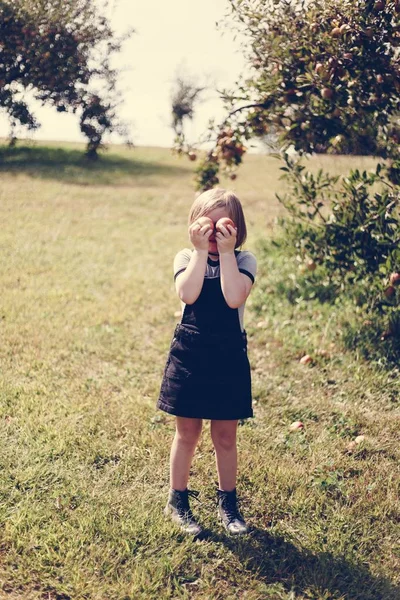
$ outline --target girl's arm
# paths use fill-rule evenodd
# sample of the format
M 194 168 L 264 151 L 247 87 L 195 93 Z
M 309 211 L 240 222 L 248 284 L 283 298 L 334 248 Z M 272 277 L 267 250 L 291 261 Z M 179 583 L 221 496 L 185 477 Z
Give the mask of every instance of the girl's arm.
M 207 262 L 208 254 L 208 247 L 209 243 L 208 239 L 212 232 L 208 224 L 202 227 L 195 221 L 189 228 L 189 236 L 194 248 L 193 252 L 186 270 L 176 277 L 175 284 L 176 290 L 179 297 L 185 304 L 193 304 L 197 299 L 200 294 L 203 285 Z
M 234 253 L 220 253 L 221 287 L 225 300 L 230 308 L 238 308 L 244 303 L 250 293 L 252 286 L 252 280 L 246 275 L 239 272 L 235 255 Z
M 239 272 L 234 251 L 236 243 L 237 229 L 228 224 L 227 227 L 221 227 L 221 231 L 216 234 L 216 236 L 220 258 L 221 286 L 225 300 L 230 308 L 238 308 L 244 303 L 250 293 L 252 286 L 252 280 L 246 275 Z

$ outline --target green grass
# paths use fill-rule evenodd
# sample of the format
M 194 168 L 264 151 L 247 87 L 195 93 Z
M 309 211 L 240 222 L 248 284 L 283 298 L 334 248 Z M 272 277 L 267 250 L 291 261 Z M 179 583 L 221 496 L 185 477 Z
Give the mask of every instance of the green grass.
M 398 371 L 363 361 L 356 353 L 344 352 L 336 306 L 314 302 L 291 303 L 281 292 L 280 282 L 293 271 L 291 259 L 263 239 L 275 236 L 275 218 L 283 212 L 273 195 L 282 188 L 276 159 L 249 155 L 234 186 L 244 205 L 249 231 L 247 246 L 259 257 L 259 273 L 245 317 L 252 368 L 255 417 L 239 427 L 239 490 L 243 510 L 254 531 L 241 541 L 227 537 L 217 520 L 215 504 L 216 470 L 207 421 L 193 462 L 190 487 L 201 491 L 201 503 L 193 502 L 193 510 L 213 533 L 208 540 L 190 542 L 162 514 L 168 491 L 168 462 L 175 421 L 154 408 L 179 305 L 172 283 L 172 256 L 188 243 L 186 225 L 188 211 L 194 197 L 192 164 L 163 149 L 114 147 L 94 166 L 82 160 L 83 145 L 42 144 L 1 150 L 1 296 L 0 455 L 0 598 L 32 600 L 132 600 L 157 598 L 323 600 L 395 600 L 400 597 L 398 401 Z M 374 159 L 317 156 L 312 167 L 326 166 L 338 174 L 350 164 L 372 169 Z M 365 434 L 365 442 L 349 453 L 347 445 L 356 435 Z M 289 433 L 290 422 L 300 419 L 306 426 L 301 433 Z M 298 364 L 305 351 L 316 357 L 311 367 Z

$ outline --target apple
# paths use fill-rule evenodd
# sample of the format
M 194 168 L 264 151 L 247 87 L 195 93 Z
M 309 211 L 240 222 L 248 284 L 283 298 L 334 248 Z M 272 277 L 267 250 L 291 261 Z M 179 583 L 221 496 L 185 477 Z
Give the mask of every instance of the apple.
M 230 179 L 233 180 L 235 180 L 237 178 L 237 174 L 235 173 L 231 173 L 230 175 Z
M 395 272 L 390 275 L 390 284 L 392 285 L 396 285 L 400 284 L 400 274 L 399 272 Z
M 374 10 L 379 11 L 380 11 L 384 10 L 385 6 L 385 4 L 384 0 L 378 0 L 374 5 Z
M 290 424 L 289 429 L 291 431 L 298 431 L 304 429 L 304 425 L 303 422 L 299 421 L 296 421 Z
M 327 350 L 323 349 L 318 349 L 317 352 L 318 355 L 324 357 L 329 358 L 330 356 L 329 352 Z
M 200 217 L 195 221 L 202 227 L 208 225 L 212 230 L 214 229 L 214 225 L 213 221 L 209 217 L 203 216 L 201 217 Z
M 217 231 L 221 231 L 221 226 L 226 227 L 227 229 L 227 225 L 232 225 L 230 226 L 235 227 L 235 225 L 233 221 L 229 218 L 227 217 L 223 217 L 217 221 L 216 226 L 215 226 Z
M 307 354 L 300 359 L 300 364 L 304 364 L 305 365 L 310 364 L 313 360 L 311 356 Z
M 392 297 L 395 293 L 395 288 L 393 286 L 389 286 L 384 290 L 384 294 L 386 298 L 388 298 Z
M 195 161 L 197 157 L 197 156 L 194 152 L 190 152 L 189 151 L 188 156 L 191 161 Z
M 309 271 L 313 271 L 315 270 L 317 266 L 315 262 L 311 259 L 306 262 L 306 266 Z
M 333 95 L 333 90 L 329 88 L 324 88 L 321 90 L 321 94 L 322 98 L 327 99 L 331 99 Z

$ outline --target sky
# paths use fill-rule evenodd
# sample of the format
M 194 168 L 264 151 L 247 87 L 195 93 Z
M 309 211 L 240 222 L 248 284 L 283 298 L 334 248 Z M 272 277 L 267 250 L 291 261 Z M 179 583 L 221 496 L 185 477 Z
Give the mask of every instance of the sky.
M 123 69 L 119 81 L 119 86 L 124 102 L 119 111 L 120 116 L 129 123 L 133 143 L 138 146 L 157 146 L 170 147 L 173 142 L 173 132 L 170 126 L 171 116 L 171 92 L 178 69 L 195 78 L 201 83 L 206 82 L 219 88 L 232 87 L 245 64 L 238 43 L 233 40 L 233 33 L 226 29 L 224 34 L 216 28 L 216 22 L 221 20 L 229 8 L 229 0 L 116 0 L 108 16 L 116 33 L 120 34 L 132 26 L 136 31 L 125 44 L 113 63 L 117 67 Z M 86 141 L 79 131 L 78 116 L 57 113 L 55 109 L 42 106 L 34 100 L 30 106 L 42 126 L 37 132 L 28 134 L 32 139 L 45 140 Z M 210 90 L 205 93 L 204 100 L 198 107 L 192 124 L 188 129 L 189 138 L 193 141 L 205 130 L 209 119 L 213 117 L 222 118 L 224 114 L 222 104 L 216 93 Z M 6 118 L 0 116 L 0 137 L 7 137 L 9 129 Z M 111 137 L 110 142 L 122 142 L 121 138 Z

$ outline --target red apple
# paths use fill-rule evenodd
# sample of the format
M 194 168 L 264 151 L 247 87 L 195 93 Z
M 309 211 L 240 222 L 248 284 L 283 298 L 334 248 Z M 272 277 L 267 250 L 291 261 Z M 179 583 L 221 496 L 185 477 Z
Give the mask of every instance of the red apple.
M 304 425 L 303 422 L 299 421 L 295 421 L 289 426 L 289 430 L 292 431 L 296 431 L 304 429 Z
M 197 157 L 197 156 L 194 152 L 190 152 L 189 151 L 188 156 L 191 161 L 195 161 Z
M 321 90 L 321 94 L 322 98 L 327 99 L 331 99 L 333 95 L 333 90 L 329 88 L 324 88 Z
M 385 297 L 389 298 L 393 296 L 395 293 L 395 288 L 392 286 L 388 286 L 384 291 L 384 293 Z
M 395 272 L 390 275 L 390 284 L 392 285 L 396 285 L 400 284 L 400 273 L 396 272 Z
M 195 221 L 202 227 L 208 225 L 212 230 L 214 229 L 214 225 L 213 221 L 209 217 L 203 216 L 201 217 L 200 217 Z
M 224 217 L 220 219 L 219 219 L 216 224 L 216 230 L 219 231 L 220 231 L 220 227 L 223 226 L 227 228 L 227 225 L 232 225 L 230 226 L 235 227 L 235 225 L 233 221 L 230 218 Z
M 312 357 L 310 355 L 306 354 L 301 358 L 299 362 L 302 364 L 306 365 L 312 363 L 313 361 Z
M 317 266 L 315 262 L 311 259 L 306 262 L 306 266 L 309 271 L 313 271 L 315 270 Z

